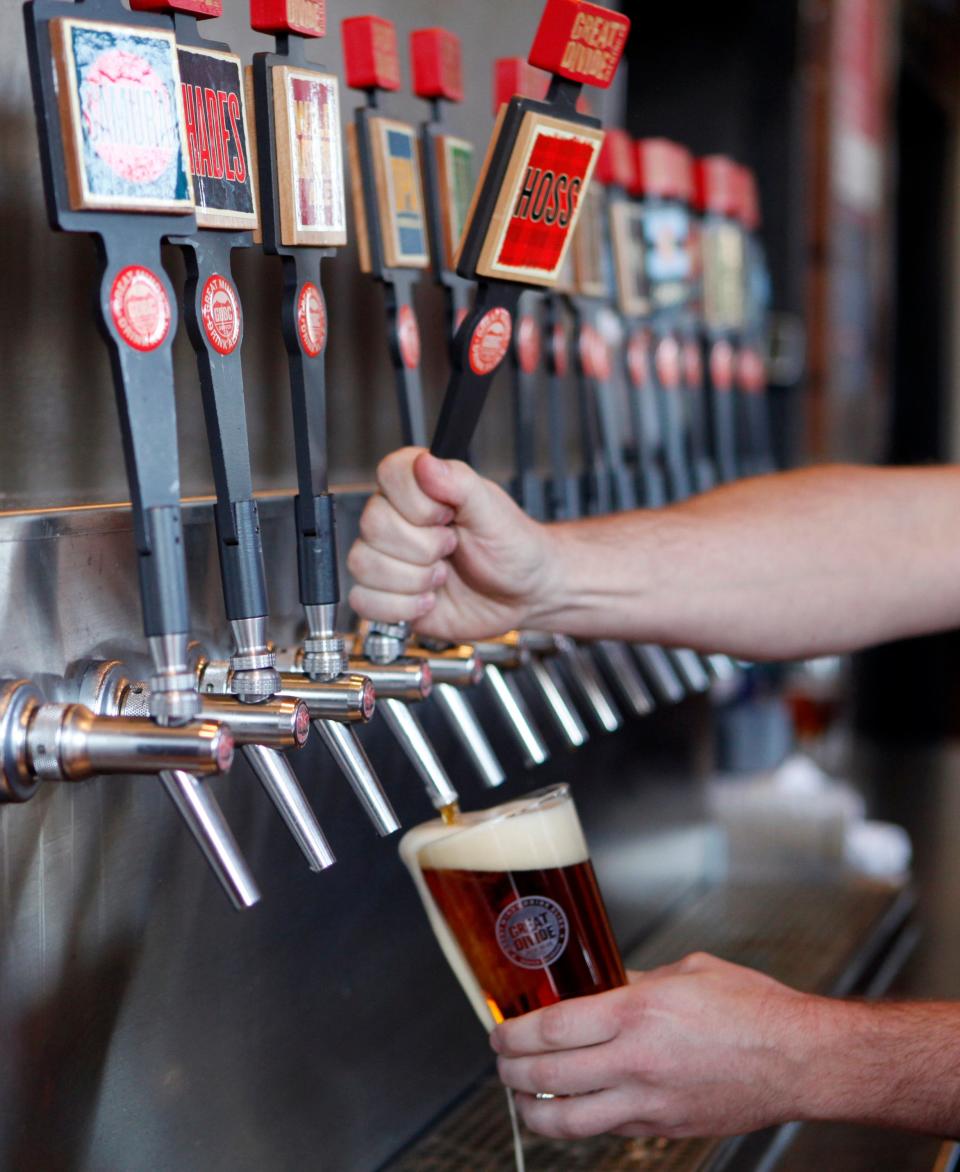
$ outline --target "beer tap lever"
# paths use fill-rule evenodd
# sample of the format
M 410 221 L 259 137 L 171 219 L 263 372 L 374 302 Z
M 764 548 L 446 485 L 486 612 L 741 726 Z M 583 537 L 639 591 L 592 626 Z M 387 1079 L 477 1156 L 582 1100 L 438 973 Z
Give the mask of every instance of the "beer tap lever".
M 421 378 L 419 330 L 413 304 L 413 285 L 421 270 L 431 264 L 426 220 L 431 204 L 424 199 L 417 162 L 417 134 L 412 126 L 385 114 L 379 94 L 399 89 L 399 65 L 394 24 L 379 17 L 355 17 L 342 23 L 347 84 L 365 91 L 368 103 L 356 111 L 354 121 L 348 128 L 348 142 L 353 164 L 353 197 L 360 234 L 361 266 L 383 285 L 389 346 L 405 444 L 426 445 L 427 430 Z M 435 674 L 434 693 L 446 721 L 486 786 L 497 786 L 505 780 L 505 772 L 462 690 L 477 683 L 481 668 L 473 648 L 462 649 L 466 657 L 455 672 L 452 661 L 463 654 L 448 648 L 442 652 L 421 649 Z M 415 48 L 416 77 L 422 81 L 424 61 L 430 56 L 433 76 L 429 79 L 435 109 L 439 109 L 440 97 L 456 98 L 459 84 L 458 42 L 442 30 L 430 30 L 426 47 L 421 33 L 413 34 Z M 366 628 L 363 651 L 372 661 L 385 665 L 410 653 L 408 625 L 376 623 Z M 403 183 L 403 200 L 386 177 L 388 172 Z M 448 54 L 442 61 L 436 54 L 441 38 Z M 459 281 L 458 298 L 466 298 L 468 285 Z M 410 724 L 392 721 L 395 732 Z M 450 50 L 458 51 L 455 63 L 450 58 Z
M 298 489 L 294 504 L 297 541 L 299 593 L 309 628 L 300 667 L 325 695 L 323 703 L 305 698 L 317 731 L 380 835 L 392 833 L 400 824 L 356 734 L 355 721 L 369 719 L 373 711 L 372 686 L 348 672 L 344 647 L 335 630 L 336 607 L 339 600 L 334 499 L 328 480 L 325 360 L 327 317 L 320 276 L 322 260 L 346 240 L 339 133 L 339 92 L 337 79 L 306 59 L 307 40 L 325 35 L 324 6 L 271 0 L 251 0 L 252 27 L 276 36 L 276 52 L 255 54 L 252 71 L 257 133 L 264 251 L 282 259 L 282 332 L 288 358 Z M 277 690 L 285 694 L 298 683 L 284 675 Z M 299 143 L 291 128 L 295 124 L 314 136 Z

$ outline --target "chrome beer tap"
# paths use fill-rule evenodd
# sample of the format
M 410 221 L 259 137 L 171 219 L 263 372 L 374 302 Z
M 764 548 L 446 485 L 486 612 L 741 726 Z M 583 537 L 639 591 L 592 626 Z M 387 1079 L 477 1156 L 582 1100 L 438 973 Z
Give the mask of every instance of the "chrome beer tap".
M 233 906 L 239 910 L 259 902 L 260 892 L 214 797 L 201 779 L 230 769 L 234 742 L 230 728 L 216 720 L 195 720 L 185 725 L 163 725 L 150 718 L 145 703 L 137 716 L 121 714 L 75 702 L 48 702 L 36 684 L 21 679 L 0 682 L 0 802 L 25 802 L 35 795 L 42 781 L 74 782 L 111 774 L 148 774 L 158 776 Z
M 281 691 L 305 700 L 323 740 L 354 783 L 357 794 L 382 833 L 396 828 L 397 820 L 356 735 L 356 723 L 370 719 L 374 710 L 374 685 L 369 676 L 357 672 L 335 627 L 339 591 L 334 498 L 329 490 L 326 433 L 325 354 L 328 320 L 320 280 L 321 259 L 347 240 L 339 131 L 339 86 L 336 78 L 306 59 L 306 40 L 323 35 L 322 10 L 251 0 L 252 26 L 276 36 L 276 52 L 254 55 L 253 82 L 259 149 L 264 250 L 281 258 L 283 269 L 283 333 L 289 366 L 298 484 L 295 513 L 298 547 L 299 590 L 309 632 L 303 646 L 285 654 Z M 441 807 L 455 802 L 455 793 L 421 730 L 391 721 L 389 698 L 378 706 L 416 767 L 436 778 L 440 788 L 430 796 Z M 289 129 L 296 124 L 310 141 L 300 144 Z

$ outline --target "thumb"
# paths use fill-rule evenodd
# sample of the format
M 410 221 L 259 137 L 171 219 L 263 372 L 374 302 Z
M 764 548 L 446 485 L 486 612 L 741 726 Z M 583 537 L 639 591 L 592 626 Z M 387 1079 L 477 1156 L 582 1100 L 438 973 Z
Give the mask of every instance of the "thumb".
M 416 458 L 413 467 L 414 476 L 421 489 L 434 500 L 454 508 L 455 522 L 481 534 L 494 528 L 501 511 L 502 495 L 497 486 L 483 478 L 466 463 L 458 460 L 443 460 L 426 451 Z

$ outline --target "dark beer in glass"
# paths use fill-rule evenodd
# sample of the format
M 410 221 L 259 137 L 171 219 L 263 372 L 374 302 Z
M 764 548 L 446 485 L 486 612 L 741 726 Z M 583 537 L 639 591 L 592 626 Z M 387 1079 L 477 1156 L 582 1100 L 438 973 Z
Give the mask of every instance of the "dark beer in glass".
M 444 952 L 481 1019 L 489 1028 L 498 1022 L 568 998 L 596 993 L 625 984 L 625 975 L 569 789 L 559 785 L 490 810 L 462 815 L 452 826 L 433 821 L 410 831 L 401 844 L 401 853 L 410 868 Z

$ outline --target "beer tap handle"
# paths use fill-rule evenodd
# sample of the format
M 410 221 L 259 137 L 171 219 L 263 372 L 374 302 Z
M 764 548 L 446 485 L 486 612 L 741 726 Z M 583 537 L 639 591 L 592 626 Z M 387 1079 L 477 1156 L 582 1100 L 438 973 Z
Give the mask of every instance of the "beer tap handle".
M 232 249 L 250 245 L 250 233 L 202 231 L 190 236 L 171 238 L 185 256 L 187 275 L 184 297 L 186 326 L 198 360 L 202 400 L 216 493 L 214 509 L 226 617 L 230 622 L 268 615 L 268 603 L 258 511 L 253 492 L 241 365 L 242 313 L 240 300 L 231 273 Z
M 429 103 L 431 116 L 420 125 L 420 144 L 427 222 L 429 226 L 431 266 L 434 279 L 443 289 L 446 318 L 446 336 L 452 339 L 472 304 L 473 284 L 455 273 L 455 260 L 464 208 L 464 185 L 469 182 L 473 151 L 472 143 L 448 134 L 444 119 L 444 103 L 460 103 L 463 99 L 462 56 L 460 38 L 447 29 L 437 27 L 414 30 L 410 35 L 412 87 L 415 94 Z
M 197 710 L 196 693 L 186 663 L 189 605 L 180 508 L 177 441 L 171 344 L 176 325 L 176 311 L 172 288 L 160 262 L 159 239 L 147 249 L 134 221 L 123 217 L 108 236 L 99 236 L 100 276 L 99 312 L 101 327 L 108 344 L 117 395 L 127 476 L 130 488 L 144 627 L 154 659 L 155 674 L 152 680 L 155 718 L 161 721 L 190 719 Z M 137 303 L 135 315 L 128 308 Z
M 547 337 L 546 360 L 548 379 L 548 431 L 551 474 L 548 489 L 550 517 L 555 520 L 567 520 L 579 515 L 580 488 L 576 476 L 568 472 L 568 438 L 565 381 L 569 368 L 569 341 L 564 310 L 559 296 L 552 294 L 545 298 L 546 308 L 545 332 Z

